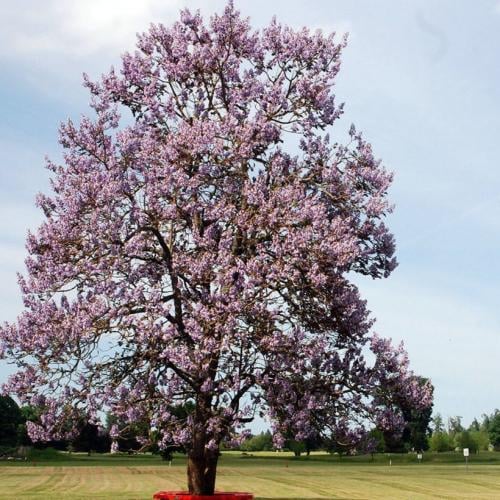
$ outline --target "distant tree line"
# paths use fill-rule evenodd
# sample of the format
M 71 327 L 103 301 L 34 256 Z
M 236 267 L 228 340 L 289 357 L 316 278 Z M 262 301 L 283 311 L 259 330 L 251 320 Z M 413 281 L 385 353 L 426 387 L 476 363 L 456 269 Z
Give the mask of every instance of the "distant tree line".
M 355 453 L 394 453 L 429 450 L 436 452 L 443 452 L 466 448 L 472 453 L 482 450 L 494 449 L 500 451 L 500 410 L 496 410 L 490 415 L 483 414 L 480 420 L 474 419 L 468 428 L 463 427 L 461 416 L 449 417 L 446 425 L 439 413 L 431 417 L 432 407 L 424 412 L 402 406 L 401 411 L 405 420 L 405 426 L 402 433 L 392 432 L 375 427 L 357 443 L 345 443 L 333 436 L 322 438 L 318 435 L 303 441 L 297 441 L 290 438 L 285 443 L 285 449 L 292 451 L 297 457 L 315 450 L 323 450 L 341 455 Z M 133 453 L 140 451 L 161 453 L 164 459 L 170 460 L 172 452 L 183 450 L 169 445 L 166 450 L 161 451 L 153 431 L 147 443 L 141 438 L 149 432 L 149 422 L 139 422 L 132 425 L 108 413 L 103 424 L 90 423 L 82 413 L 80 421 L 71 423 L 76 429 L 73 439 L 45 442 L 32 442 L 28 435 L 26 421 L 37 422 L 40 412 L 37 408 L 26 406 L 20 407 L 10 396 L 0 396 L 0 456 L 11 453 L 20 447 L 32 446 L 39 449 L 49 447 L 62 450 L 91 453 L 109 452 L 114 442 L 114 451 Z M 270 430 L 251 436 L 240 444 L 239 449 L 244 452 L 265 451 L 275 450 Z M 189 404 L 172 410 L 178 418 L 186 418 L 192 408 Z
M 30 406 L 19 406 L 14 399 L 8 396 L 0 396 L 0 457 L 16 454 L 19 449 L 25 447 L 33 447 L 37 449 L 52 448 L 63 451 L 93 453 L 103 453 L 111 451 L 133 453 L 145 451 L 161 454 L 162 458 L 170 460 L 174 451 L 183 451 L 180 447 L 168 446 L 164 450 L 160 450 L 157 435 L 151 429 L 150 422 L 142 421 L 131 424 L 110 413 L 105 414 L 104 423 L 97 423 L 89 421 L 83 412 L 77 421 L 67 422 L 74 431 L 71 439 L 32 442 L 29 436 L 27 425 L 28 420 L 37 424 L 40 420 L 41 408 Z M 188 403 L 181 407 L 172 408 L 171 412 L 179 418 L 185 418 L 192 409 L 192 405 Z M 149 439 L 144 440 L 144 435 L 149 435 Z
M 461 416 L 449 417 L 446 426 L 441 416 L 442 415 L 438 414 L 432 419 L 432 432 L 429 441 L 431 451 L 439 452 L 450 451 L 457 449 L 469 448 L 470 452 L 474 453 L 478 451 L 492 449 L 500 451 L 500 410 L 496 409 L 491 415 L 483 414 L 479 421 L 476 417 L 467 429 L 462 424 Z
M 297 456 L 315 450 L 324 450 L 341 455 L 353 453 L 397 453 L 415 451 L 424 451 L 443 452 L 467 449 L 472 453 L 485 450 L 493 450 L 500 451 L 500 410 L 496 410 L 490 415 L 483 414 L 479 421 L 476 417 L 468 428 L 463 427 L 461 416 L 450 417 L 445 425 L 443 419 L 439 413 L 431 419 L 431 415 L 427 414 L 408 413 L 405 430 L 400 434 L 383 431 L 375 427 L 362 440 L 355 444 L 343 444 L 334 439 L 312 439 L 305 442 L 300 442 L 289 440 L 285 442 L 285 449 L 293 452 Z M 265 451 L 273 450 L 272 436 L 269 430 L 249 437 L 239 448 L 244 452 Z
M 79 422 L 72 423 L 76 430 L 74 437 L 70 440 L 59 440 L 44 442 L 32 442 L 27 431 L 27 421 L 37 422 L 40 414 L 39 409 L 29 406 L 20 407 L 10 396 L 0 396 L 0 456 L 12 454 L 18 448 L 32 446 L 39 449 L 50 447 L 60 450 L 78 451 L 90 453 L 91 451 L 100 452 L 109 451 L 111 442 L 107 428 L 88 422 L 83 415 Z
M 99 453 L 113 451 L 130 452 L 147 451 L 161 454 L 164 459 L 170 460 L 172 451 L 184 451 L 172 445 L 161 451 L 159 444 L 150 428 L 149 422 L 128 423 L 110 413 L 106 414 L 104 424 L 88 422 L 83 413 L 78 421 L 69 423 L 75 430 L 73 439 L 33 443 L 28 435 L 26 422 L 31 421 L 37 423 L 42 410 L 29 406 L 20 407 L 10 396 L 0 396 L 0 456 L 11 453 L 21 446 L 32 446 L 39 449 L 50 447 L 59 450 L 90 453 L 95 452 Z M 285 442 L 285 447 L 296 455 L 307 454 L 314 450 L 321 449 L 341 455 L 354 452 L 371 453 L 387 451 L 397 452 L 415 449 L 425 449 L 429 433 L 430 409 L 426 412 L 416 412 L 410 408 L 401 407 L 406 423 L 403 433 L 397 434 L 375 428 L 362 440 L 356 443 L 342 444 L 334 435 L 326 439 L 314 435 L 303 441 L 297 441 L 290 438 Z M 250 437 L 241 444 L 240 451 L 268 451 L 274 449 L 271 432 L 267 431 Z M 186 418 L 192 408 L 188 402 L 185 406 L 170 409 L 178 419 Z M 142 439 L 149 434 L 149 440 Z
M 30 406 L 20 406 L 9 396 L 0 396 L 0 456 L 12 454 L 21 447 L 33 447 L 38 449 L 49 448 L 60 450 L 89 453 L 94 452 L 101 453 L 110 451 L 113 440 L 110 435 L 110 429 L 112 425 L 117 423 L 123 427 L 126 427 L 110 415 L 106 415 L 106 419 L 104 425 L 89 422 L 83 413 L 78 422 L 70 422 L 75 431 L 74 438 L 40 442 L 32 442 L 27 431 L 27 421 L 38 422 L 40 413 L 40 409 Z M 131 428 L 125 430 L 125 432 L 115 439 L 118 451 L 135 451 L 141 449 L 141 444 L 137 439 L 137 429 Z

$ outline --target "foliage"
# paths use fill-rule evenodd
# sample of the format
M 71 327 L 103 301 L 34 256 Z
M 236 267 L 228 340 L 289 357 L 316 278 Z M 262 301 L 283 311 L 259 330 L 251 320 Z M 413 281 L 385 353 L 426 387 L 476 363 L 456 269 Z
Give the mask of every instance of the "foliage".
M 286 448 L 293 452 L 295 457 L 300 457 L 302 453 L 306 452 L 306 446 L 304 442 L 291 439 L 286 441 Z
M 433 420 L 434 431 L 429 441 L 431 451 L 441 452 L 453 450 L 456 448 L 462 449 L 467 447 L 473 453 L 488 450 L 490 440 L 484 424 L 485 420 L 489 426 L 491 419 L 489 416 L 483 416 L 482 424 L 475 418 L 467 430 L 462 426 L 461 417 L 451 417 L 449 420 L 448 430 L 444 429 L 441 416 L 438 413 Z
M 462 450 L 469 447 L 470 453 L 475 453 L 478 449 L 478 443 L 474 440 L 472 434 L 467 430 L 463 430 L 455 435 L 454 442 L 455 446 Z
M 496 410 L 493 415 L 489 419 L 488 432 L 489 438 L 492 444 L 496 450 L 500 450 L 500 411 Z
M 81 423 L 78 435 L 71 443 L 72 449 L 75 451 L 83 451 L 90 454 L 91 452 L 104 453 L 110 450 L 111 441 L 108 433 L 100 426 L 89 422 Z
M 475 448 L 480 451 L 485 451 L 489 449 L 490 440 L 487 432 L 480 430 L 470 430 L 469 432 L 472 440 L 475 442 Z
M 311 451 L 317 450 L 323 447 L 324 442 L 319 433 L 315 433 L 308 436 L 308 437 L 304 439 L 305 451 L 308 456 L 309 456 Z
M 491 421 L 490 415 L 486 414 L 483 414 L 482 416 L 482 420 L 480 424 L 480 430 L 488 432 L 490 425 L 490 419 Z
M 258 407 L 272 419 L 276 445 L 281 445 L 288 431 L 301 441 L 318 429 L 358 442 L 369 418 L 385 429 L 402 426 L 401 400 L 427 408 L 432 398 L 429 386 L 418 384 L 410 371 L 405 351 L 370 333 L 372 319 L 351 278 L 356 274 L 376 278 L 387 277 L 395 267 L 393 237 L 383 221 L 392 208 L 386 196 L 392 177 L 374 156 L 370 145 L 352 126 L 346 146 L 331 140 L 326 131 L 343 113 L 332 91 L 344 44 L 327 35 L 280 26 L 275 20 L 261 32 L 254 31 L 229 2 L 224 12 L 207 22 L 186 10 L 172 27 L 154 25 L 138 39 L 137 51 L 123 56 L 122 69 L 105 74 L 98 83 L 85 78 L 95 116 L 61 125 L 60 141 L 64 149 L 64 164 L 50 163 L 53 193 L 37 198 L 47 219 L 28 238 L 27 275 L 20 279 L 25 309 L 16 322 L 0 327 L 0 354 L 17 362 L 20 369 L 5 386 L 24 402 L 44 408 L 39 422 L 28 424 L 32 439 L 46 440 L 75 434 L 64 422 L 74 420 L 85 406 L 90 422 L 106 407 L 126 423 L 148 420 L 161 437 L 160 443 L 184 446 L 189 454 L 189 491 L 199 493 L 212 493 L 220 444 L 253 418 Z M 187 400 L 196 402 L 194 412 L 183 422 L 168 409 Z M 361 353 L 363 348 L 371 349 L 375 359 L 372 366 Z M 298 150 L 287 151 L 296 142 Z
M 475 417 L 468 429 L 470 431 L 476 432 L 481 430 L 481 427 L 479 422 Z
M 442 417 L 438 412 L 432 419 L 432 432 L 435 433 L 441 433 L 445 431 L 444 423 Z
M 362 449 L 365 453 L 373 454 L 378 453 L 384 453 L 387 449 L 384 437 L 384 433 L 378 429 L 374 427 L 368 434 L 364 442 Z
M 452 441 L 449 436 L 446 432 L 434 432 L 431 437 L 429 441 L 430 441 L 430 450 L 436 452 L 442 452 L 449 451 L 453 449 L 453 445 Z
M 430 426 L 432 414 L 432 403 L 423 408 L 410 399 L 403 399 L 397 403 L 401 410 L 404 420 L 404 427 L 401 433 L 390 428 L 384 432 L 384 441 L 387 451 L 394 452 L 401 452 L 413 450 L 420 451 L 424 451 L 428 449 L 428 440 L 431 434 Z M 432 396 L 434 388 L 426 378 L 416 376 L 414 381 L 422 387 L 428 387 Z M 435 424 L 440 425 L 439 419 Z
M 462 425 L 462 417 L 460 416 L 453 416 L 448 418 L 448 432 L 450 436 L 450 437 L 454 438 L 455 435 L 464 431 L 464 427 Z
M 349 439 L 343 439 L 342 436 L 338 435 L 325 439 L 324 443 L 325 449 L 328 453 L 333 454 L 337 454 L 341 457 L 347 454 L 355 453 L 356 449 L 356 446 L 362 444 L 367 435 L 365 433 L 361 438 L 356 441 L 356 443 Z
M 266 431 L 254 436 L 252 436 L 240 444 L 240 449 L 243 451 L 247 451 L 251 452 L 256 451 L 269 451 L 273 449 L 272 434 L 268 431 Z
M 23 423 L 23 417 L 20 409 L 16 402 L 9 396 L 0 396 L 0 447 L 13 447 L 17 445 L 18 426 Z

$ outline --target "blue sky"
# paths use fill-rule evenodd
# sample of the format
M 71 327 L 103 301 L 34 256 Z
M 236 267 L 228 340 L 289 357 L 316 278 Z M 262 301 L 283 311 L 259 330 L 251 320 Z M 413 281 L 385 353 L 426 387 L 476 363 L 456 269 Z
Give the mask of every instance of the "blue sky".
M 462 415 L 467 424 L 474 417 L 500 406 L 500 217 L 500 0 L 459 1 L 349 0 L 287 1 L 235 0 L 237 6 L 258 26 L 266 24 L 275 13 L 282 23 L 351 33 L 337 87 L 338 99 L 346 103 L 346 113 L 333 132 L 343 135 L 352 121 L 373 144 L 375 152 L 396 175 L 391 196 L 397 208 L 389 221 L 397 240 L 399 267 L 387 281 L 358 281 L 377 321 L 375 330 L 398 341 L 404 339 L 415 371 L 432 379 L 436 388 L 434 408 L 445 416 Z M 14 2 L 0 1 L 0 98 L 2 103 L 0 133 L 0 320 L 13 320 L 22 307 L 15 274 L 23 268 L 25 233 L 42 219 L 33 202 L 36 192 L 47 190 L 48 176 L 42 165 L 45 154 L 58 158 L 57 129 L 59 121 L 88 112 L 88 95 L 81 85 L 81 72 L 96 76 L 118 61 L 120 53 L 133 48 L 136 32 L 144 30 L 150 21 L 170 23 L 183 5 L 207 13 L 223 8 L 224 1 L 137 0 L 47 0 Z M 0 366 L 0 381 L 9 370 Z

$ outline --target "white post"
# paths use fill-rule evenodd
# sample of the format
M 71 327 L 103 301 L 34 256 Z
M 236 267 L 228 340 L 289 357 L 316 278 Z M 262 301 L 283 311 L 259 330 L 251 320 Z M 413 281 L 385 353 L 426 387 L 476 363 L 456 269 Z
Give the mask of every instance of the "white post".
M 463 450 L 463 454 L 465 458 L 466 473 L 468 470 L 468 462 L 469 452 L 469 448 L 464 448 Z

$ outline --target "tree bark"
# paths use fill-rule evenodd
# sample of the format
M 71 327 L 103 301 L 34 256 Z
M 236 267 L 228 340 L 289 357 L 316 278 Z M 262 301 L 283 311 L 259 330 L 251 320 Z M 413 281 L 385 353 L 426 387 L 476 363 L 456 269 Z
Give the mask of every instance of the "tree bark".
M 203 450 L 194 450 L 188 454 L 188 460 L 187 472 L 188 484 L 188 489 L 191 494 L 204 495 L 213 495 L 215 490 L 216 470 L 218 458 L 218 451 L 202 449 Z

